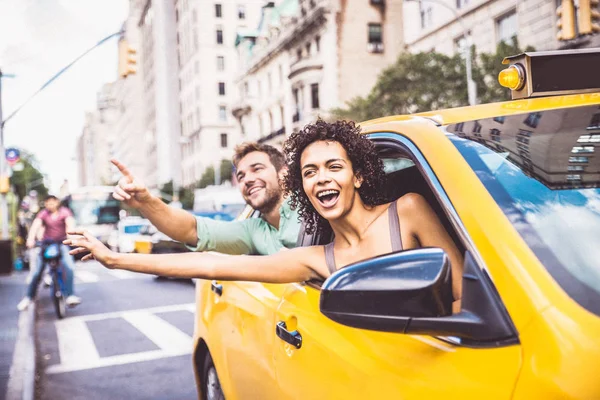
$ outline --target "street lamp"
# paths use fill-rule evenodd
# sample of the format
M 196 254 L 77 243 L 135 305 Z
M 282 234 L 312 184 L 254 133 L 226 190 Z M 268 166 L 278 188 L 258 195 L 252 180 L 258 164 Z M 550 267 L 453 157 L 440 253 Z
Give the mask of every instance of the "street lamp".
M 440 0 L 404 0 L 407 2 L 411 1 L 420 3 L 423 2 L 428 2 L 440 5 L 451 11 L 459 22 L 463 30 L 463 36 L 466 42 L 465 62 L 466 66 L 466 74 L 468 97 L 469 106 L 477 104 L 476 84 L 472 78 L 472 61 L 471 40 L 469 32 L 465 24 L 463 19 L 457 11 L 457 10 Z

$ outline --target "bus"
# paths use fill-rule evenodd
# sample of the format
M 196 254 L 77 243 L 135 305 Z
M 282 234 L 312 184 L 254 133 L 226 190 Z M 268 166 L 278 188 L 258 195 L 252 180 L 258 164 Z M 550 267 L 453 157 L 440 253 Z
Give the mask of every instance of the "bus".
M 120 212 L 122 208 L 120 202 L 112 197 L 113 190 L 113 186 L 87 186 L 72 190 L 70 194 L 64 200 L 65 206 L 69 207 L 73 213 L 76 222 L 76 226 L 87 230 L 106 245 L 111 233 L 116 228 L 120 218 Z

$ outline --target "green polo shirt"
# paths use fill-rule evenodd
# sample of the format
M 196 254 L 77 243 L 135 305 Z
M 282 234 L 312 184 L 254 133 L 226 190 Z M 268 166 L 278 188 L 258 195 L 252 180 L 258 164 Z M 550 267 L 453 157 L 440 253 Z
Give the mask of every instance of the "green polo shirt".
M 278 230 L 261 218 L 253 218 L 237 221 L 220 221 L 202 217 L 197 217 L 197 232 L 198 242 L 195 247 L 187 246 L 191 251 L 214 251 L 227 254 L 248 254 L 269 255 L 277 252 L 283 248 L 291 248 L 296 247 L 300 226 L 297 212 L 292 210 L 286 199 L 280 209 L 280 225 Z

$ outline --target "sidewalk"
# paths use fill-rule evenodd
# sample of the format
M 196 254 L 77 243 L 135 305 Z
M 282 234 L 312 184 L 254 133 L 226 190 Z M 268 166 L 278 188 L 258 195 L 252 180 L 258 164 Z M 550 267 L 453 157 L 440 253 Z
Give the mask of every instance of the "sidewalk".
M 35 339 L 34 335 L 35 319 L 35 307 L 31 307 L 26 311 L 21 313 L 17 310 L 16 306 L 26 292 L 26 281 L 29 271 L 15 271 L 9 275 L 0 275 L 0 398 L 9 400 L 34 399 L 35 375 Z

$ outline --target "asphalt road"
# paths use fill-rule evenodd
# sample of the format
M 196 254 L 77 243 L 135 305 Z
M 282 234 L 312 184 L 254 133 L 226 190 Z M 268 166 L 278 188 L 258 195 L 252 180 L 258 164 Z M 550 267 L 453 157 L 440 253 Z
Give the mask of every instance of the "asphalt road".
M 75 286 L 76 294 L 83 298 L 83 304 L 67 311 L 67 317 L 61 321 L 56 318 L 48 289 L 41 287 L 38 296 L 38 318 L 37 327 L 39 367 L 42 373 L 39 385 L 40 400 L 53 400 L 62 398 L 91 400 L 100 399 L 196 399 L 191 357 L 194 319 L 194 286 L 190 281 L 158 280 L 151 276 L 114 270 L 107 270 L 95 262 L 77 263 Z

